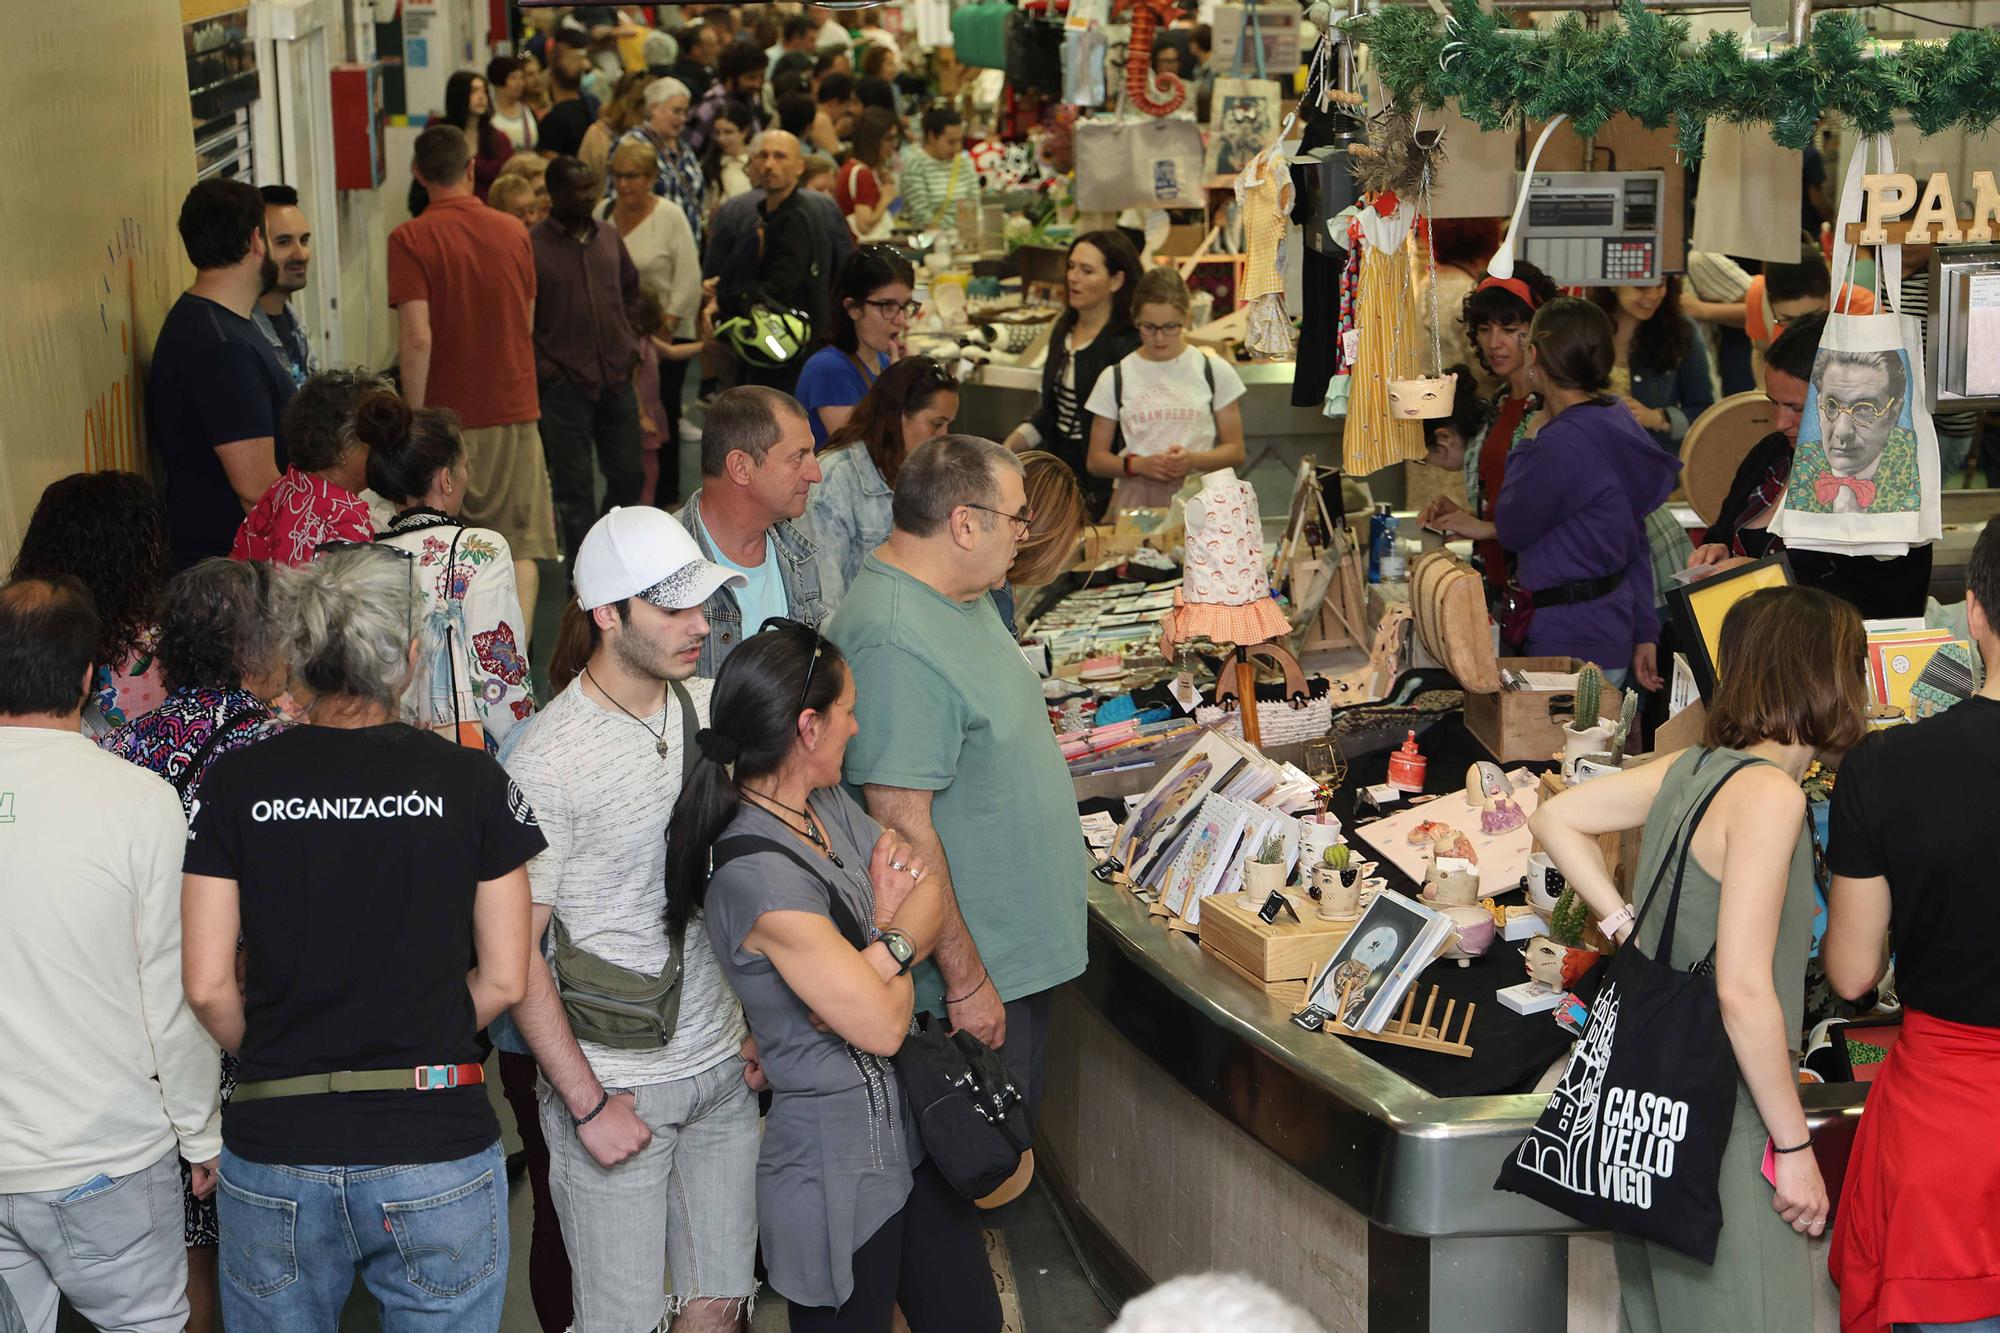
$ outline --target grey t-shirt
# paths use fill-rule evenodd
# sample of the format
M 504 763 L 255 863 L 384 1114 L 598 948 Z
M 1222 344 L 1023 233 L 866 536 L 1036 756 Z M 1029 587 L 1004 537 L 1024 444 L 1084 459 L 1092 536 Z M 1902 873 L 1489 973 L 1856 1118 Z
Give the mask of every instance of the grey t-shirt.
M 704 909 L 708 935 L 723 973 L 740 998 L 773 1093 L 760 1155 L 758 1201 L 761 1247 L 772 1286 L 790 1300 L 806 1306 L 840 1306 L 852 1295 L 852 1252 L 905 1204 L 921 1149 L 889 1061 L 852 1048 L 834 1032 L 815 1029 L 811 1012 L 767 958 L 747 951 L 742 943 L 766 911 L 802 911 L 830 917 L 830 893 L 838 889 L 855 923 L 866 932 L 874 922 L 874 899 L 866 868 L 881 828 L 841 789 L 821 791 L 810 803 L 842 865 L 823 862 L 778 817 L 747 801 L 717 843 L 717 860 L 731 837 L 753 835 L 791 846 L 825 872 L 818 876 L 777 851 L 754 852 L 720 865 L 709 882 Z
M 585 694 L 580 676 L 526 724 L 506 760 L 506 769 L 533 809 L 549 847 L 527 864 L 534 903 L 553 907 L 575 945 L 609 962 L 649 974 L 662 970 L 670 952 L 664 924 L 666 831 L 680 786 L 684 744 L 679 707 L 670 690 L 665 709 L 641 721 L 599 706 Z M 745 1032 L 740 1006 L 723 980 L 698 919 L 685 936 L 681 1003 L 674 1037 L 666 1047 L 652 1051 L 622 1050 L 584 1041 L 579 1044 L 598 1079 L 609 1087 L 628 1088 L 692 1077 L 737 1054 Z M 685 681 L 700 725 L 708 723 L 711 681 Z M 664 726 L 668 752 L 660 756 L 655 741 Z

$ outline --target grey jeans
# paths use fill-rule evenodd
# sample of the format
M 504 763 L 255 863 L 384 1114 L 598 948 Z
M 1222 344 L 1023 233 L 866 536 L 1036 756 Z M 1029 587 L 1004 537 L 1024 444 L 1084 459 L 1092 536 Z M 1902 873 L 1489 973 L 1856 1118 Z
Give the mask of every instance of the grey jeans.
M 67 1298 L 81 1316 L 106 1333 L 183 1333 L 189 1313 L 181 1183 L 176 1150 L 172 1149 L 147 1168 L 115 1179 L 99 1189 L 78 1194 L 83 1185 L 49 1192 L 0 1194 L 0 1283 L 10 1293 L 28 1333 L 49 1333 L 57 1327 L 58 1296 Z
M 755 1291 L 756 1183 L 760 1131 L 756 1099 L 742 1080 L 743 1061 L 732 1056 L 710 1069 L 684 1079 L 629 1089 L 653 1137 L 646 1149 L 607 1170 L 583 1146 L 560 1097 L 545 1082 L 540 1085 L 540 1118 L 550 1154 L 549 1185 L 573 1268 L 574 1333 L 633 1333 L 665 1327 L 668 1313 L 698 1299 L 749 1299 Z M 671 1305 L 665 1294 L 669 1266 L 675 1287 Z

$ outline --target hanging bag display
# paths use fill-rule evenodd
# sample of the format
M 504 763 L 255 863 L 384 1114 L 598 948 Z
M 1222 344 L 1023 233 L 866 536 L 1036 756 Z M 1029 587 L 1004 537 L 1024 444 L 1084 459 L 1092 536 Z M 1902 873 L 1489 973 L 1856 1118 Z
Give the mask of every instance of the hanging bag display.
M 1007 42 L 1009 19 L 1016 11 L 1007 0 L 990 0 L 990 2 L 966 5 L 952 13 L 950 24 L 954 54 L 958 65 L 1003 70 L 1007 67 Z
M 1637 920 L 1653 909 L 1672 870 L 1665 920 L 1655 954 L 1648 958 L 1636 945 L 1638 929 L 1607 965 L 1585 1029 L 1536 1127 L 1502 1168 L 1495 1187 L 1523 1194 L 1592 1228 L 1656 1242 L 1704 1263 L 1712 1263 L 1722 1222 L 1718 1181 L 1735 1105 L 1738 1067 L 1723 1024 L 1713 974 L 1705 968 L 1682 972 L 1670 966 L 1682 886 L 1694 832 L 1720 789 L 1734 773 L 1758 760 L 1739 760 L 1718 771 L 1663 854 Z M 1711 750 L 1697 759 L 1697 771 L 1715 758 Z
M 1096 115 L 1080 120 L 1074 128 L 1075 199 L 1078 210 L 1118 212 L 1129 208 L 1150 209 L 1192 208 L 1204 206 L 1204 154 L 1200 128 L 1192 119 L 1175 116 L 1126 118 Z
M 1854 269 L 1855 247 L 1847 240 L 1847 226 L 1862 222 L 1862 180 L 1871 146 L 1881 173 L 1895 172 L 1893 150 L 1888 136 L 1876 136 L 1859 147 L 1846 173 L 1835 231 L 1832 278 L 1836 309 L 1828 314 L 1813 369 L 1787 486 L 1768 529 L 1792 548 L 1881 557 L 1901 555 L 1940 536 L 1939 462 L 1935 430 L 1929 411 L 1920 326 L 1914 316 L 1903 313 L 1900 244 L 1877 246 L 1876 272 L 1883 285 L 1877 314 L 1850 314 L 1838 309 Z
M 1209 107 L 1208 175 L 1236 175 L 1280 138 L 1282 89 L 1279 83 L 1267 76 L 1259 17 L 1261 6 L 1243 7 L 1243 31 L 1237 46 L 1232 76 L 1215 80 Z M 1255 77 L 1245 77 L 1246 68 L 1254 62 Z

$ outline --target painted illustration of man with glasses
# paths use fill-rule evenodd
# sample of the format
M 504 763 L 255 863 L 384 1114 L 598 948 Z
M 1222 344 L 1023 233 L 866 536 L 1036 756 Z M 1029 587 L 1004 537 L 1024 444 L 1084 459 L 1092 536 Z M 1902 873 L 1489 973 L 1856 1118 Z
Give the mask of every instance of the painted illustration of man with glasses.
M 1818 438 L 1801 437 L 1786 504 L 1805 513 L 1894 513 L 1915 511 L 1920 503 L 1916 434 L 1912 425 L 1908 370 L 1903 351 L 1855 352 L 1825 350 L 1817 368 Z

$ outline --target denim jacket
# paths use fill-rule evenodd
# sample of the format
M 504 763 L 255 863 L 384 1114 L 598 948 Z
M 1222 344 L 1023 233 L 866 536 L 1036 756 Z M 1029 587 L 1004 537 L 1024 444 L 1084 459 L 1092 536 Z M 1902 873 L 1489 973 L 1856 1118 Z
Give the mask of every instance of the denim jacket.
M 818 627 L 829 613 L 822 600 L 819 549 L 800 527 L 781 519 L 771 530 L 791 618 Z M 744 627 L 741 611 L 732 590 L 723 586 L 706 601 L 704 609 L 712 631 L 703 644 L 696 675 L 712 680 L 719 672 L 723 662 L 747 633 L 755 634 L 758 627 Z M 705 558 L 717 561 L 716 552 L 699 517 L 700 492 L 698 488 L 675 517 L 691 534 Z
M 812 489 L 807 516 L 821 552 L 819 571 L 822 583 L 822 601 L 828 615 L 837 608 L 867 555 L 887 540 L 893 526 L 893 492 L 863 445 L 858 443 L 821 454 L 823 480 Z
M 1668 452 L 1678 454 L 1679 444 L 1691 424 L 1715 403 L 1716 393 L 1706 343 L 1690 320 L 1688 324 L 1689 352 L 1678 366 L 1659 366 L 1635 354 L 1630 362 L 1631 396 L 1645 406 L 1664 411 L 1670 423 L 1666 431 L 1649 431 L 1657 443 Z

